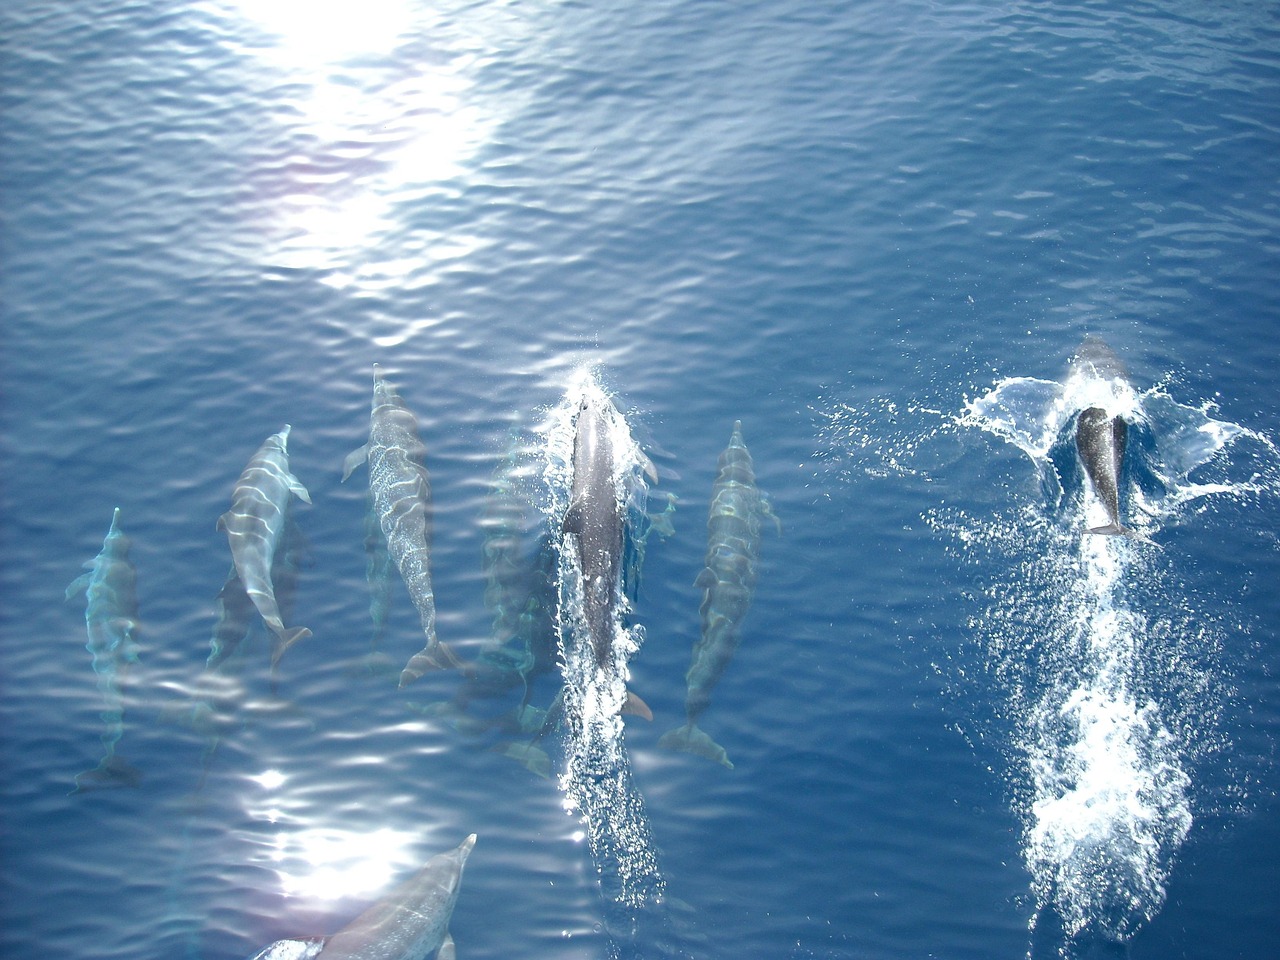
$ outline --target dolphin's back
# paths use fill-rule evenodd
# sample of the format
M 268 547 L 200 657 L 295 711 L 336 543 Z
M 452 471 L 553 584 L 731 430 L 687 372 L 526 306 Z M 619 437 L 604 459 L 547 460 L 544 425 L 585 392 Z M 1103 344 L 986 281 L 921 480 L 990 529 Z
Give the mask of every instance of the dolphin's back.
M 262 617 L 279 639 L 273 660 L 277 660 L 287 646 L 311 634 L 306 628 L 285 629 L 277 603 L 271 573 L 281 534 L 287 520 L 290 499 L 293 494 L 310 503 L 309 493 L 289 470 L 287 443 L 290 427 L 286 426 L 266 440 L 246 466 L 233 491 L 231 508 L 220 517 L 218 525 L 227 535 L 235 567 L 245 591 Z
M 1107 514 L 1109 522 L 1106 526 L 1092 529 L 1095 533 L 1118 534 L 1127 532 L 1120 521 L 1119 482 L 1127 441 L 1127 425 L 1121 416 L 1112 417 L 1100 407 L 1090 407 L 1080 413 L 1077 422 L 1076 441 L 1078 453 L 1091 485 Z
M 700 611 L 702 629 L 687 672 L 686 725 L 663 735 L 659 745 L 700 755 L 732 767 L 725 750 L 695 724 L 709 704 L 711 694 L 739 646 L 741 625 L 751 602 L 757 579 L 762 517 L 773 517 L 771 506 L 756 485 L 752 458 L 742 438 L 741 421 L 735 422 L 729 444 L 720 457 L 708 518 L 708 541 L 705 567 L 694 584 L 704 590 Z

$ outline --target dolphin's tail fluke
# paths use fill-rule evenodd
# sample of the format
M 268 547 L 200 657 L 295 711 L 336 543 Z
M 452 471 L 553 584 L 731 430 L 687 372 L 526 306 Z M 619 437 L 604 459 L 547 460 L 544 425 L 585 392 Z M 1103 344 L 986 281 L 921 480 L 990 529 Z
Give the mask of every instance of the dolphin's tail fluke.
M 455 669 L 462 667 L 462 662 L 446 644 L 437 640 L 410 658 L 402 671 L 398 686 L 402 688 L 429 671 Z
M 97 767 L 78 774 L 75 779 L 76 787 L 71 793 L 80 793 L 98 789 L 108 789 L 124 787 L 138 787 L 142 776 L 142 772 L 120 757 L 112 754 L 101 761 Z
M 683 726 L 673 729 L 661 737 L 658 745 L 663 748 L 691 753 L 721 764 L 729 769 L 733 769 L 733 764 L 729 759 L 726 751 L 709 736 L 691 722 Z
M 304 627 L 281 630 L 278 634 L 278 641 L 272 653 L 272 666 L 273 672 L 284 653 L 295 643 L 312 635 L 311 631 Z

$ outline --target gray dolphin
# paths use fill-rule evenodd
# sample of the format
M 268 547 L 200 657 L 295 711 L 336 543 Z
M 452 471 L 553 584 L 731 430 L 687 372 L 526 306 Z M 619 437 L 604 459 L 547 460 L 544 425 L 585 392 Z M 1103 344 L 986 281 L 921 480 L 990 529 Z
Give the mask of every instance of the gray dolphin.
M 1079 457 L 1095 494 L 1105 509 L 1109 522 L 1105 525 L 1088 529 L 1090 533 L 1106 535 L 1131 535 L 1131 531 L 1120 522 L 1119 479 L 1122 470 L 1127 437 L 1127 425 L 1122 417 L 1111 415 L 1102 407 L 1092 406 L 1078 414 L 1076 426 L 1076 446 Z M 1108 345 L 1099 338 L 1088 336 L 1081 344 L 1071 362 L 1072 375 L 1105 380 L 1127 380 L 1127 373 L 1122 363 Z
M 406 663 L 398 684 L 402 687 L 429 670 L 457 668 L 459 661 L 435 633 L 436 614 L 430 567 L 430 488 L 428 474 L 423 463 L 426 448 L 419 436 L 415 417 L 392 386 L 383 379 L 380 366 L 375 364 L 369 442 L 348 455 L 343 464 L 344 482 L 359 464 L 368 461 L 370 493 L 390 555 L 394 559 L 418 613 L 427 644 Z
M 663 735 L 658 744 L 662 747 L 694 753 L 733 768 L 725 750 L 695 724 L 709 704 L 710 695 L 740 644 L 741 623 L 749 607 L 757 579 L 761 518 L 768 517 L 781 529 L 768 501 L 756 486 L 752 458 L 742 438 L 741 421 L 735 421 L 729 444 L 719 458 L 719 471 L 713 485 L 708 522 L 708 545 L 705 565 L 694 584 L 705 592 L 700 611 L 702 630 L 687 673 L 686 724 Z
M 219 518 L 217 528 L 227 534 L 235 568 L 244 589 L 263 619 L 277 637 L 272 656 L 273 669 L 285 651 L 294 643 L 311 635 L 311 631 L 305 627 L 285 628 L 277 603 L 271 573 L 282 532 L 288 520 L 290 497 L 295 495 L 307 503 L 311 502 L 308 491 L 289 470 L 287 441 L 291 428 L 287 423 L 281 431 L 267 439 L 247 464 L 233 491 L 231 508 Z
M 331 937 L 294 938 L 277 941 L 255 955 L 252 960 L 386 960 L 422 960 L 434 954 L 439 960 L 454 960 L 457 951 L 447 928 L 459 894 L 463 868 L 476 840 L 473 833 L 454 850 L 433 857 L 420 871 Z
M 99 787 L 136 786 L 142 774 L 114 753 L 123 732 L 123 703 L 121 684 L 128 665 L 137 660 L 137 626 L 136 573 L 128 557 L 130 542 L 120 527 L 121 510 L 117 507 L 101 550 L 95 559 L 84 564 L 89 570 L 74 580 L 65 591 L 67 600 L 83 595 L 86 599 L 87 648 L 92 655 L 93 667 L 106 708 L 102 713 L 105 728 L 101 738 L 106 753 L 97 767 L 76 775 L 76 793 Z
M 598 668 L 605 669 L 613 663 L 612 647 L 618 623 L 617 603 L 624 545 L 624 517 L 619 495 L 611 430 L 617 413 L 607 398 L 589 393 L 580 401 L 575 427 L 571 497 L 561 529 L 575 539 L 583 593 L 584 617 Z M 640 698 L 629 691 L 624 710 L 652 720 L 652 713 Z

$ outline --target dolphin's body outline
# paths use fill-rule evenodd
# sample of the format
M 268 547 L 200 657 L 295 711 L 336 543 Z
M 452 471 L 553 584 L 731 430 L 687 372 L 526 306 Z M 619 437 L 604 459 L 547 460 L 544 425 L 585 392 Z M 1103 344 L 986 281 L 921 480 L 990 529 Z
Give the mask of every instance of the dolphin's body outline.
M 128 665 L 137 661 L 137 628 L 136 573 L 129 559 L 130 541 L 120 527 L 121 510 L 117 506 L 101 550 L 94 560 L 86 562 L 87 572 L 74 579 L 65 592 L 68 601 L 82 594 L 86 600 L 87 648 L 92 655 L 94 669 L 106 708 L 102 713 L 105 728 L 101 738 L 106 752 L 97 767 L 76 775 L 76 793 L 100 787 L 137 786 L 141 773 L 115 753 L 115 748 L 123 733 L 123 702 L 121 686 Z
M 387 960 L 422 960 L 434 954 L 439 960 L 454 960 L 457 952 L 448 927 L 458 897 L 464 866 L 477 838 L 473 833 L 453 850 L 434 856 L 415 874 L 331 937 L 292 938 L 275 942 L 255 955 L 252 960 Z
M 781 528 L 768 500 L 756 485 L 752 458 L 743 440 L 741 420 L 735 421 L 729 444 L 720 456 L 708 515 L 708 544 L 705 565 L 694 584 L 705 592 L 700 608 L 701 636 L 695 645 L 687 675 L 686 724 L 665 733 L 658 743 L 665 748 L 693 753 L 732 768 L 727 752 L 695 723 L 710 703 L 710 696 L 737 649 L 741 638 L 741 625 L 750 604 L 757 580 L 761 519 L 766 516 Z
M 380 365 L 375 364 L 369 442 L 352 452 L 343 463 L 344 482 L 359 464 L 368 461 L 370 495 L 390 554 L 394 560 L 417 611 L 427 641 L 423 649 L 409 660 L 400 675 L 400 688 L 429 670 L 457 668 L 459 660 L 436 636 L 436 613 L 430 566 L 430 514 L 431 494 L 428 474 L 424 464 L 425 446 L 419 435 L 416 419 L 395 389 L 383 377 Z
M 285 628 L 275 595 L 272 570 L 281 537 L 289 518 L 290 497 L 295 496 L 307 503 L 311 502 L 308 491 L 289 470 L 287 442 L 291 427 L 286 423 L 281 431 L 267 438 L 248 463 L 234 488 L 231 508 L 219 518 L 217 528 L 227 534 L 235 568 L 244 589 L 265 622 L 277 637 L 272 656 L 273 669 L 287 648 L 312 634 L 306 627 Z

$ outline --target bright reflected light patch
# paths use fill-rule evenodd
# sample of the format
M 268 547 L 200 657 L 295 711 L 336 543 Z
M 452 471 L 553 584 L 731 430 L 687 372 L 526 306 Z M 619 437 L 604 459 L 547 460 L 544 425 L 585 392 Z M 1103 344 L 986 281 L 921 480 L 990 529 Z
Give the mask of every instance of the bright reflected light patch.
M 282 772 L 275 770 L 268 770 L 263 773 L 250 779 L 257 783 L 266 790 L 274 790 L 283 785 L 286 779 Z
M 285 895 L 319 899 L 337 899 L 352 896 L 370 896 L 382 891 L 408 868 L 415 838 L 412 834 L 385 828 L 368 834 L 329 829 L 314 828 L 277 836 L 273 856 Z

